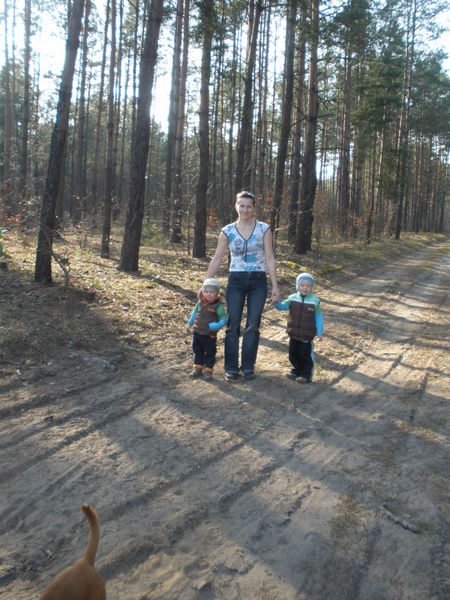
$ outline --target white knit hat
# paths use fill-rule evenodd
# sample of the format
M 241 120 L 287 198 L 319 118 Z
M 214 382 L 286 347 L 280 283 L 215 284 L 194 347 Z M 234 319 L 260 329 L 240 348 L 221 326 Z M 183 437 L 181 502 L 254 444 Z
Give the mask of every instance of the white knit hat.
M 203 291 L 206 288 L 216 288 L 218 293 L 220 290 L 220 282 L 215 278 L 206 278 L 203 283 L 202 288 Z
M 310 273 L 304 272 L 298 275 L 296 279 L 296 289 L 298 290 L 301 281 L 306 279 L 307 280 L 314 286 L 315 280 L 314 282 L 314 278 Z

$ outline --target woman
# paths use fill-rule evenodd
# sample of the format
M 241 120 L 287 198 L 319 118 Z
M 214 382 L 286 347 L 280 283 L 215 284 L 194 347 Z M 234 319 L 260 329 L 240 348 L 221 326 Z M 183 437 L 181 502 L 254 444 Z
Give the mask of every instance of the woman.
M 227 327 L 225 337 L 225 377 L 227 381 L 237 381 L 241 369 L 245 379 L 249 380 L 254 378 L 254 367 L 256 360 L 259 341 L 259 330 L 262 312 L 267 296 L 267 269 L 272 287 L 272 302 L 277 302 L 280 298 L 276 276 L 276 265 L 272 247 L 272 237 L 269 225 L 256 220 L 255 215 L 256 210 L 255 197 L 246 190 L 237 194 L 235 207 L 238 215 L 237 221 L 223 227 L 219 236 L 217 248 L 208 268 L 207 277 L 215 277 L 224 256 L 229 250 L 231 257 L 226 295 L 227 307 Z M 247 317 L 242 344 L 240 370 L 239 368 L 239 347 L 240 325 L 245 301 L 247 301 Z

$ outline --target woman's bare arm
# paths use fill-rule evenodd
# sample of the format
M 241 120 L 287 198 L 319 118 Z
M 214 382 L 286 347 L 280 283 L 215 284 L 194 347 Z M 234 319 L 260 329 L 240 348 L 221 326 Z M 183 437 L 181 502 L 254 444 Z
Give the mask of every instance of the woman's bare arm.
M 267 269 L 271 283 L 272 287 L 271 298 L 273 303 L 277 302 L 280 298 L 276 274 L 276 261 L 273 253 L 272 238 L 272 234 L 269 228 L 264 237 L 264 244 L 265 260 Z
M 228 250 L 228 239 L 222 231 L 219 236 L 217 247 L 214 255 L 210 262 L 207 273 L 206 278 L 215 277 L 220 266 L 222 260 L 224 256 Z

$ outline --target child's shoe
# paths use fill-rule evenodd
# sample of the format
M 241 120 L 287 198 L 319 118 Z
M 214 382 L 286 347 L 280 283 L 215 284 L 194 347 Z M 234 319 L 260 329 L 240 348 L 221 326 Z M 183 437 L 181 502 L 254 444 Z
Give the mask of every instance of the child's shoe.
M 213 379 L 213 369 L 209 368 L 204 368 L 203 376 L 204 380 L 208 380 L 209 381 Z
M 199 378 L 203 375 L 203 369 L 202 367 L 194 366 L 194 368 L 190 374 L 189 376 L 194 379 Z

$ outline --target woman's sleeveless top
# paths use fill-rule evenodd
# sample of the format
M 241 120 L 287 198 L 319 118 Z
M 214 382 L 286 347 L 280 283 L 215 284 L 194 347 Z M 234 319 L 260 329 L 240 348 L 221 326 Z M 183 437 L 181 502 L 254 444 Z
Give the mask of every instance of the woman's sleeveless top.
M 235 223 L 229 224 L 222 228 L 222 231 L 227 238 L 231 256 L 231 260 L 229 268 L 229 272 L 256 271 L 263 272 L 266 270 L 264 256 L 264 238 L 265 234 L 269 228 L 268 224 L 256 220 L 252 233 L 247 240 L 239 233 Z

